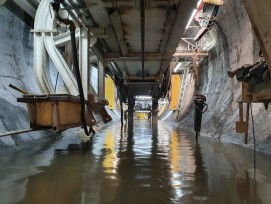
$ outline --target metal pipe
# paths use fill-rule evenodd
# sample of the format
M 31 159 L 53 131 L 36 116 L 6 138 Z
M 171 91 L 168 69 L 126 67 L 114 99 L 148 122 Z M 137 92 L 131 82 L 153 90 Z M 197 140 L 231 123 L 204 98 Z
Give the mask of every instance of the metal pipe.
M 84 26 L 87 27 L 91 26 L 95 27 L 98 26 L 93 18 L 91 14 L 87 8 L 85 2 L 81 0 L 77 0 L 77 4 L 79 5 L 76 6 L 72 0 L 66 0 L 71 6 L 72 7 L 77 8 L 75 7 L 84 7 L 87 9 L 79 9 L 80 11 L 83 15 L 88 24 Z M 104 51 L 107 52 L 109 51 L 109 49 L 104 39 L 100 39 L 100 42 Z M 78 14 L 76 15 L 80 16 L 77 12 L 75 8 L 74 11 Z
M 21 133 L 25 133 L 35 131 L 37 130 L 29 129 L 23 129 L 21 130 L 9 131 L 2 133 L 0 133 L 0 137 L 3 137 L 12 135 Z
M 144 79 L 144 60 L 145 44 L 145 2 L 146 1 L 142 0 L 140 2 L 140 15 L 141 31 L 141 53 L 142 69 L 142 79 Z
M 122 73 L 119 68 L 117 64 L 115 62 L 111 62 L 111 63 L 113 67 L 115 71 L 116 69 L 116 73 L 119 78 L 119 79 L 123 79 Z
M 74 21 L 79 25 L 77 26 L 80 26 L 81 28 L 82 24 L 80 21 L 69 8 L 70 8 L 70 4 L 69 6 L 65 1 L 62 1 L 61 3 L 63 6 L 67 11 L 70 16 L 73 20 Z
M 69 25 L 70 34 L 71 36 L 71 40 L 72 50 L 73 60 L 75 71 L 78 88 L 80 96 L 81 110 L 81 119 L 85 134 L 90 136 L 90 132 L 88 131 L 85 116 L 85 102 L 84 93 L 82 85 L 81 77 L 80 73 L 78 60 L 76 43 L 75 32 L 76 26 L 75 28 L 74 22 L 68 19 L 65 19 L 60 16 L 58 12 L 60 8 L 60 3 L 64 2 L 62 1 L 64 0 L 53 0 L 51 4 L 53 8 L 56 19 L 61 22 L 65 24 L 65 25 Z
M 28 92 L 15 86 L 11 84 L 9 84 L 9 87 L 21 93 L 27 95 L 25 94 L 30 94 Z
M 93 26 L 97 26 L 91 14 L 87 8 L 87 7 L 84 1 L 80 0 L 77 0 L 77 3 L 80 8 L 84 8 L 83 7 L 86 9 L 80 9 L 81 12 L 84 16 L 86 20 L 89 24 Z M 72 1 L 70 0 L 69 0 L 70 2 Z

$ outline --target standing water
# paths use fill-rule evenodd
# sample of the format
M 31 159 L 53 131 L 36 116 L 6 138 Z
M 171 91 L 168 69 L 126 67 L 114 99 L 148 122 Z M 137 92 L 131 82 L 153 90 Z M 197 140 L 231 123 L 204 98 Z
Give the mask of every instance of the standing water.
M 61 146 L 65 146 L 78 140 L 78 139 L 63 138 L 55 142 L 33 147 L 0 157 L 0 203 L 53 204 L 65 204 L 74 203 L 83 204 L 87 203 L 138 204 L 182 203 L 189 204 L 205 203 L 212 204 L 249 203 L 254 204 L 271 203 L 271 163 L 270 156 L 257 152 L 257 169 L 255 170 L 253 163 L 253 151 L 236 145 L 228 144 L 223 144 L 208 138 L 200 138 L 198 146 L 194 140 L 194 135 L 183 130 L 168 126 L 160 122 L 157 130 L 152 130 L 151 123 L 144 121 L 135 121 L 133 133 L 127 133 L 127 127 L 122 127 L 117 123 L 103 128 L 95 135 L 87 151 L 54 151 Z

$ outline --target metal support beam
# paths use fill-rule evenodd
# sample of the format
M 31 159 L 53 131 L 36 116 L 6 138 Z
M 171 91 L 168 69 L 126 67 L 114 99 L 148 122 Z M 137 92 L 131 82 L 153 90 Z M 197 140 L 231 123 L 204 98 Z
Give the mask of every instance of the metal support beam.
M 152 100 L 152 112 L 151 110 L 152 116 L 152 129 L 154 133 L 156 133 L 158 125 L 158 111 L 159 113 L 158 106 L 158 99 L 154 98 Z
M 100 98 L 104 98 L 105 94 L 105 89 L 104 84 L 105 86 L 105 80 L 104 73 L 105 69 L 104 60 L 101 60 L 101 58 L 98 62 L 98 95 Z
M 60 47 L 64 46 L 70 43 L 71 38 L 70 37 L 70 31 L 69 31 L 67 32 L 66 32 L 62 34 L 58 35 L 54 37 L 55 45 L 55 46 Z M 80 36 L 80 29 L 76 29 L 75 36 L 77 40 Z
M 144 68 L 144 64 L 145 58 L 144 60 L 145 50 L 145 0 L 140 0 L 140 16 L 141 32 L 141 55 L 142 71 L 142 79 L 144 79 L 145 73 Z
M 79 67 L 81 74 L 82 83 L 84 94 L 85 99 L 89 98 L 88 97 L 89 89 L 89 80 L 90 76 L 89 71 L 89 50 L 90 38 L 88 34 L 88 32 L 89 32 L 87 28 L 80 28 L 79 47 Z
M 130 133 L 133 132 L 133 125 L 134 117 L 134 113 L 135 99 L 133 98 L 128 98 L 128 130 Z
M 176 53 L 172 56 L 174 57 L 185 58 L 189 57 L 193 57 L 195 54 L 194 52 L 174 52 Z M 201 53 L 197 53 L 197 56 L 200 57 L 208 57 L 209 55 L 209 53 L 207 52 L 199 52 Z
M 117 38 L 118 40 L 119 45 L 121 50 L 122 55 L 126 55 L 128 51 L 127 44 L 126 46 L 126 41 L 124 37 L 124 33 L 122 23 L 122 21 L 118 11 L 116 10 L 115 12 L 110 15 L 110 19 Z
M 160 60 L 171 61 L 172 57 L 185 58 L 193 57 L 194 55 L 194 50 L 185 50 L 184 52 L 180 51 L 176 51 L 174 55 L 173 55 L 170 53 L 148 52 L 144 54 L 144 56 L 145 60 L 154 61 Z M 121 56 L 120 53 L 114 52 L 110 52 L 112 53 L 106 53 L 103 55 L 104 59 L 106 59 L 110 61 L 141 61 L 141 54 L 140 52 L 128 53 L 124 56 Z M 206 57 L 210 54 L 207 52 L 202 52 L 197 54 L 200 57 Z
M 111 34 L 110 33 L 110 28 L 108 27 L 93 27 L 89 28 L 89 31 L 92 36 L 96 38 L 109 38 Z

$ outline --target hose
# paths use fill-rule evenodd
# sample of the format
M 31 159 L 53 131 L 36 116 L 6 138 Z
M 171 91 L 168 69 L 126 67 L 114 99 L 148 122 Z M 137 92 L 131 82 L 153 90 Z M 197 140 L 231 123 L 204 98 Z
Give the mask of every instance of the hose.
M 90 134 L 91 128 L 88 130 L 85 117 L 85 102 L 84 93 L 82 85 L 81 77 L 80 73 L 78 60 L 77 53 L 76 40 L 75 36 L 75 32 L 76 28 L 74 22 L 68 19 L 66 19 L 62 18 L 59 14 L 60 4 L 61 2 L 62 4 L 63 0 L 53 0 L 51 3 L 56 19 L 64 24 L 69 26 L 70 34 L 71 38 L 72 52 L 73 60 L 75 71 L 76 78 L 79 92 L 80 97 L 81 111 L 81 119 L 84 131 L 87 136 L 91 135 Z

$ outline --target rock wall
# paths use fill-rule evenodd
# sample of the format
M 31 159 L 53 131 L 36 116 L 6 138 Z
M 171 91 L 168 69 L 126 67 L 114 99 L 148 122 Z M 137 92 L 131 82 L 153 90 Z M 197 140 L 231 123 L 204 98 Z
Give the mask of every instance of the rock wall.
M 0 7 L 0 86 L 0 132 L 29 128 L 29 121 L 25 103 L 23 104 L 17 103 L 16 99 L 22 95 L 8 87 L 10 83 L 31 93 L 39 93 L 39 90 L 35 80 L 33 69 L 33 37 L 30 31 L 30 27 L 22 21 L 7 9 L 4 7 Z M 6 137 L 0 138 L 0 153 L 8 151 L 22 146 L 28 143 L 36 143 L 40 141 L 49 139 L 56 136 L 51 132 L 45 131 L 27 133 Z
M 217 43 L 210 51 L 209 57 L 201 62 L 200 69 L 200 92 L 207 97 L 207 101 L 209 108 L 207 112 L 203 115 L 202 131 L 201 135 L 217 138 L 222 141 L 244 145 L 243 140 L 243 134 L 237 134 L 235 130 L 235 122 L 239 120 L 239 114 L 237 101 L 241 99 L 241 84 L 234 79 L 230 79 L 227 75 L 227 70 L 237 68 L 245 64 L 251 64 L 256 62 L 258 58 L 259 47 L 250 22 L 245 9 L 241 0 L 224 0 L 224 4 L 219 11 L 217 21 L 217 23 L 210 32 L 217 39 Z M 271 143 L 270 126 L 267 121 L 269 121 L 271 116 L 270 110 L 265 111 L 262 104 L 253 104 L 253 113 L 255 125 L 256 145 L 258 150 L 271 153 Z M 180 125 L 193 129 L 193 118 L 194 111 L 192 105 L 189 110 L 182 118 Z M 249 143 L 247 147 L 253 147 L 252 126 L 250 119 Z

